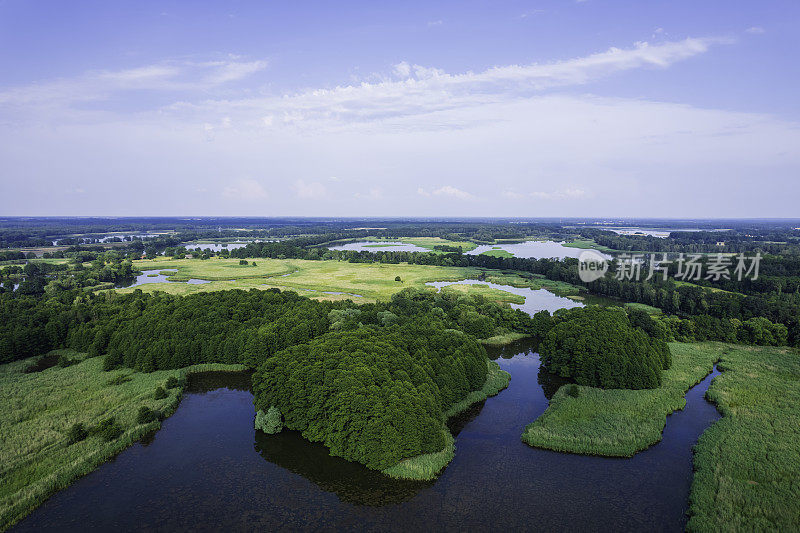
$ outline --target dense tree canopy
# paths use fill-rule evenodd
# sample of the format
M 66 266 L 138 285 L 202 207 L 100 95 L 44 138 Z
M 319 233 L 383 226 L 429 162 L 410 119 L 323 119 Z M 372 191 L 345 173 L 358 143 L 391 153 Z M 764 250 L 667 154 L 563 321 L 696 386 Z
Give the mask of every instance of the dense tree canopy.
M 443 412 L 453 404 L 483 385 L 487 371 L 485 350 L 474 338 L 459 331 L 444 328 L 441 321 L 429 316 L 398 326 L 385 328 L 361 326 L 349 331 L 335 331 L 282 351 L 264 361 L 252 378 L 257 410 L 266 412 L 273 406 L 282 413 L 287 427 L 300 431 L 309 440 L 323 442 L 334 454 L 376 469 L 387 468 L 408 457 L 441 450 L 445 444 L 442 430 Z
M 656 325 L 646 314 L 636 314 L 634 320 L 630 320 L 625 311 L 617 308 L 586 307 L 556 314 L 554 327 L 546 334 L 540 346 L 541 362 L 549 371 L 575 380 L 578 384 L 606 388 L 620 388 L 637 389 L 658 387 L 661 383 L 661 372 L 672 364 L 669 349 L 663 338 L 666 332 L 663 326 Z

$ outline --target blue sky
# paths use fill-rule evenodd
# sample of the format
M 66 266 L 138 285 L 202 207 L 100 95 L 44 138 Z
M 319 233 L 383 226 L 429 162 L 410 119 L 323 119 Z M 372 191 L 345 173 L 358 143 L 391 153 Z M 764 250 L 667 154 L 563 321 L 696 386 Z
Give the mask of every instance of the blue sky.
M 698 217 L 797 217 L 800 173 L 800 39 L 796 31 L 800 1 L 648 1 L 555 0 L 519 2 L 99 2 L 0 1 L 0 215 L 613 216 Z

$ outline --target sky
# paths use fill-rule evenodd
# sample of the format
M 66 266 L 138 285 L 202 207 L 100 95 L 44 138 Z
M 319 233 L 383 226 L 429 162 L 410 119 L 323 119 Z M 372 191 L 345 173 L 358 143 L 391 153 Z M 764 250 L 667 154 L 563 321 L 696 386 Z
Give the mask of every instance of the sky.
M 72 1 L 0 0 L 0 216 L 420 216 L 750 218 L 800 216 L 800 1 L 676 0 L 590 0 L 414 2 Z

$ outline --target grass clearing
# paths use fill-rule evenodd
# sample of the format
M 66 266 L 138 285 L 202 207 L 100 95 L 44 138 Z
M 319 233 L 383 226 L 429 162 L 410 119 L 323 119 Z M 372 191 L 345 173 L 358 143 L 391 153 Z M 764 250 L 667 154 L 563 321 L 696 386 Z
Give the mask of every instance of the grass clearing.
M 363 296 L 354 300 L 361 301 L 389 300 L 393 294 L 409 286 L 424 287 L 427 281 L 456 281 L 468 278 L 475 278 L 483 271 L 473 268 L 449 267 L 407 264 L 353 263 L 338 261 L 311 261 L 296 259 L 254 259 L 258 266 L 239 265 L 239 259 L 223 259 L 213 258 L 208 260 L 186 259 L 156 261 L 146 260 L 133 262 L 137 268 L 150 270 L 177 269 L 177 274 L 169 277 L 170 281 L 187 280 L 193 278 L 213 281 L 205 284 L 155 283 L 125 288 L 117 291 L 125 293 L 140 289 L 145 292 L 163 291 L 172 294 L 184 295 L 199 292 L 234 289 L 267 289 L 273 287 L 292 290 L 309 297 L 332 300 L 354 298 L 351 294 Z M 513 301 L 513 295 L 498 290 L 493 299 Z M 398 274 L 404 282 L 394 281 Z M 346 294 L 324 294 L 327 292 L 334 292 Z M 476 290 L 485 292 L 485 288 Z
M 775 347 L 756 347 L 719 344 L 715 347 L 720 358 L 718 369 L 723 371 L 712 383 L 707 393 L 708 399 L 716 404 L 723 417 L 704 432 L 695 448 L 695 472 L 690 495 L 689 521 L 686 528 L 690 531 L 728 530 L 747 531 L 796 531 L 800 520 L 800 353 L 791 349 Z
M 443 450 L 406 459 L 393 466 L 382 471 L 386 475 L 397 479 L 433 480 L 453 458 L 455 453 L 455 443 L 452 435 L 445 426 L 442 430 L 446 438 L 446 444 Z M 445 413 L 443 424 L 450 418 L 461 413 L 474 404 L 485 400 L 489 397 L 496 395 L 508 386 L 511 377 L 509 373 L 502 370 L 496 362 L 487 360 L 488 370 L 486 382 L 481 390 L 471 392 L 464 399 L 453 406 Z
M 663 373 L 662 386 L 656 389 L 631 390 L 625 389 L 606 389 L 578 386 L 579 396 L 573 397 L 567 394 L 567 386 L 562 386 L 553 397 L 547 410 L 523 431 L 522 440 L 531 446 L 572 453 L 621 457 L 628 457 L 660 441 L 668 414 L 685 406 L 685 392 L 699 382 L 709 373 L 720 356 L 720 350 L 715 343 L 670 343 L 673 359 L 672 367 Z
M 492 249 L 481 253 L 480 255 L 495 257 L 506 258 L 514 257 L 514 254 L 498 247 Z
M 623 305 L 627 308 L 642 310 L 646 312 L 651 315 L 659 315 L 663 313 L 662 309 L 642 303 L 628 302 Z
M 498 335 L 484 339 L 478 340 L 485 346 L 492 346 L 494 347 L 506 345 L 530 336 L 529 334 L 514 332 Z
M 199 365 L 179 370 L 162 371 L 145 374 L 126 369 L 107 372 L 102 371 L 102 358 L 83 359 L 80 363 L 64 368 L 58 366 L 26 375 L 23 370 L 36 358 L 29 358 L 0 366 L 0 441 L 0 530 L 4 530 L 29 513 L 53 493 L 69 485 L 147 434 L 158 429 L 160 421 L 138 424 L 136 418 L 139 407 L 146 406 L 167 416 L 177 408 L 182 388 L 167 389 L 169 396 L 158 401 L 153 397 L 156 386 L 164 386 L 169 377 L 181 378 L 191 372 L 219 370 L 242 370 L 238 365 Z M 90 436 L 84 440 L 71 445 L 67 443 L 67 431 L 74 423 L 83 423 L 88 429 L 112 415 L 125 431 L 116 439 L 107 443 L 97 436 Z

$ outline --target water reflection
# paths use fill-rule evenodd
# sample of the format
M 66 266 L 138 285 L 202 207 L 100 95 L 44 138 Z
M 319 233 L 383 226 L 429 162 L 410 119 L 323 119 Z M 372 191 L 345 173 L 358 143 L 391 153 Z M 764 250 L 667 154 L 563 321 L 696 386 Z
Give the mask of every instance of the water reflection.
M 542 310 L 546 310 L 552 313 L 559 309 L 566 308 L 583 307 L 584 303 L 565 297 L 559 296 L 545 289 L 520 288 L 509 285 L 498 284 L 472 279 L 453 282 L 427 282 L 426 285 L 434 287 L 438 289 L 452 285 L 483 285 L 517 295 L 525 297 L 525 302 L 522 304 L 510 304 L 512 308 L 524 311 L 530 315 Z

